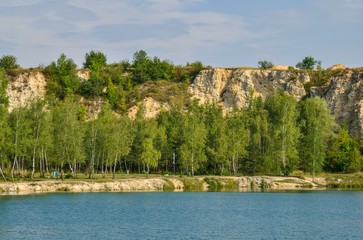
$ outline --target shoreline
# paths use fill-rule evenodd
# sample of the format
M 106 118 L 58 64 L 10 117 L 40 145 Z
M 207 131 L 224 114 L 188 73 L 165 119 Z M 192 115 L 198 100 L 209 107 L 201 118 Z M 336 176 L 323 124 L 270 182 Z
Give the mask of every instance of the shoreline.
M 182 192 L 185 191 L 235 191 L 240 192 L 264 190 L 323 190 L 327 188 L 327 181 L 323 178 L 315 178 L 315 181 L 309 178 L 287 177 L 256 176 L 252 177 L 233 177 L 208 176 L 204 177 L 162 177 L 140 178 L 128 178 L 115 180 L 103 181 L 92 180 L 92 181 L 74 179 L 70 181 L 54 180 L 37 181 L 5 182 L 0 182 L 0 195 L 19 195 L 39 193 L 70 192 L 141 192 L 166 191 Z

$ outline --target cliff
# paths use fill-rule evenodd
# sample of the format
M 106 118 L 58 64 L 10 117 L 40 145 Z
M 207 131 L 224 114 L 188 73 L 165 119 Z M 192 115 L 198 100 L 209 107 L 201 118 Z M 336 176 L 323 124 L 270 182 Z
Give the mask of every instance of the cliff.
M 224 69 L 216 68 L 201 71 L 197 76 L 191 85 L 189 90 L 193 97 L 191 98 L 198 99 L 200 104 L 211 103 L 215 103 L 223 106 L 228 110 L 235 107 L 240 108 L 246 107 L 251 93 L 252 93 L 254 97 L 260 96 L 264 98 L 276 89 L 283 91 L 299 100 L 301 100 L 306 94 L 303 84 L 310 81 L 309 75 L 302 73 L 295 76 L 293 73 L 287 71 L 275 70 L 267 70 L 235 69 Z
M 306 88 L 311 85 L 311 78 L 306 72 L 300 71 L 289 71 L 282 67 L 269 70 L 238 68 L 233 69 L 221 68 L 215 68 L 202 70 L 192 82 L 189 87 L 188 91 L 192 99 L 198 99 L 200 104 L 214 103 L 224 108 L 226 112 L 230 111 L 234 107 L 241 108 L 245 107 L 251 94 L 255 97 L 259 96 L 265 98 L 276 89 L 283 91 L 299 100 L 307 96 L 309 91 L 312 97 L 316 96 L 324 98 L 327 102 L 331 112 L 339 123 L 346 123 L 352 137 L 361 137 L 363 134 L 363 101 L 362 97 L 363 69 L 344 69 L 344 66 L 339 66 L 340 71 L 328 78 L 323 85 Z M 31 71 L 23 70 L 20 73 L 10 76 L 10 83 L 7 90 L 7 94 L 10 102 L 9 107 L 10 112 L 14 107 L 24 106 L 33 99 L 40 98 L 44 98 L 46 91 L 46 80 L 44 74 L 40 71 L 35 70 Z M 138 105 L 144 104 L 147 117 L 155 117 L 159 111 L 169 109 L 171 104 L 167 101 L 158 101 L 149 96 L 144 98 Z M 84 100 L 85 105 L 89 108 L 89 115 L 96 115 L 100 110 L 102 100 L 98 98 L 97 102 L 88 102 Z M 89 78 L 89 72 L 79 71 L 78 75 L 85 81 Z M 129 115 L 134 116 L 138 108 L 137 106 L 129 110 Z M 157 86 L 159 91 L 171 91 L 170 89 Z M 173 95 L 168 92 L 166 94 Z
M 31 70 L 10 75 L 9 78 L 10 80 L 7 89 L 7 95 L 9 99 L 9 111 L 17 107 L 26 106 L 30 102 L 35 99 L 44 98 L 46 91 L 46 79 L 43 73 L 39 71 L 29 71 Z
M 299 73 L 283 70 L 236 69 L 224 69 L 216 68 L 201 71 L 191 85 L 189 90 L 193 98 L 199 100 L 200 104 L 211 103 L 215 103 L 225 108 L 227 112 L 233 107 L 242 108 L 246 106 L 250 94 L 252 91 L 253 97 L 260 96 L 265 99 L 275 88 L 281 90 L 299 100 L 308 95 L 305 88 L 311 80 L 309 75 L 303 72 Z M 326 100 L 331 113 L 339 124 L 345 123 L 349 130 L 350 136 L 358 138 L 363 135 L 363 101 L 362 96 L 363 90 L 362 86 L 363 82 L 363 69 L 343 69 L 342 65 L 336 65 L 333 70 L 339 67 L 339 71 L 334 74 L 321 86 L 313 86 L 309 88 L 311 97 L 320 97 Z

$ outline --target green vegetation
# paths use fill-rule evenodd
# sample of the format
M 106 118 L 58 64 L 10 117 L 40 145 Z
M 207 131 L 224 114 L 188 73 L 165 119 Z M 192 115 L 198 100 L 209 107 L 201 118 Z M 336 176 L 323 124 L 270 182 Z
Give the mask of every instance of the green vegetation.
M 11 55 L 3 55 L 0 60 L 0 68 L 7 69 L 5 70 L 15 69 L 20 67 L 17 63 L 17 58 Z
M 258 67 L 264 69 L 268 69 L 274 67 L 274 65 L 271 61 L 265 60 L 261 60 L 259 61 L 258 62 Z
M 302 69 L 308 69 L 312 70 L 313 69 L 317 66 L 319 67 L 317 68 L 321 68 L 321 62 L 316 60 L 311 56 L 306 56 L 302 61 L 297 63 L 296 66 L 297 68 Z
M 210 175 L 236 176 L 247 175 L 271 175 L 286 176 L 298 169 L 314 176 L 322 172 L 345 173 L 354 173 L 362 170 L 362 160 L 358 141 L 350 137 L 343 126 L 338 134 L 334 132 L 337 128 L 323 100 L 307 98 L 299 102 L 283 93 L 275 91 L 269 95 L 265 101 L 261 98 L 254 98 L 251 91 L 247 109 L 235 109 L 225 116 L 217 105 L 201 105 L 189 98 L 187 91 L 190 80 L 197 75 L 204 65 L 198 61 L 181 66 L 174 66 L 170 61 L 148 56 L 146 52 L 142 50 L 135 53 L 132 63 L 125 59 L 119 63 L 107 64 L 107 58 L 103 53 L 92 51 L 86 54 L 84 66 L 90 70 L 90 80 L 84 81 L 79 80 L 74 62 L 63 54 L 43 70 L 48 80 L 47 89 L 48 96 L 45 100 L 32 102 L 27 106 L 16 108 L 9 114 L 6 109 L 8 102 L 5 92 L 9 80 L 4 69 L 0 67 L 0 173 L 3 180 L 33 179 L 37 176 L 44 178 L 51 176 L 52 172 L 57 171 L 60 179 L 77 178 L 81 175 L 93 180 L 97 176 L 117 178 L 119 173 L 126 174 L 156 174 L 161 175 L 174 173 L 181 176 Z M 146 119 L 142 105 L 132 121 L 128 117 L 125 112 L 139 100 L 146 97 L 150 97 L 170 104 L 171 110 L 160 112 L 155 119 Z M 102 110 L 97 119 L 86 119 L 86 106 L 80 103 L 80 98 L 93 99 L 101 99 L 103 103 Z M 234 189 L 234 183 L 213 178 L 205 178 L 211 189 Z M 312 77 L 313 83 L 323 82 L 330 78 L 331 70 L 306 70 Z M 202 180 L 194 181 L 183 179 L 189 190 L 203 188 Z M 289 70 L 297 73 L 304 70 Z M 165 189 L 171 187 L 166 184 Z

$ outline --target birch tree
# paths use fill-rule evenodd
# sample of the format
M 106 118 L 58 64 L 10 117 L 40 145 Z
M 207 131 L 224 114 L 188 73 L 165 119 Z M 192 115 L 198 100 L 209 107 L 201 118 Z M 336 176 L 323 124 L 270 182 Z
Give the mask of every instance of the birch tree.
M 284 93 L 276 91 L 266 99 L 266 109 L 268 110 L 270 131 L 272 140 L 272 157 L 275 161 L 274 172 L 276 174 L 281 172 L 286 177 L 296 166 L 296 161 L 298 157 L 297 145 L 300 133 L 297 123 L 298 112 L 296 107 L 297 103 L 293 97 L 289 96 Z
M 73 177 L 76 178 L 77 168 L 77 162 L 81 162 L 84 160 L 83 137 L 83 129 L 78 119 L 79 103 L 71 99 L 66 98 L 63 102 L 57 102 L 56 106 L 53 109 L 53 114 L 52 118 L 54 143 L 53 150 L 53 155 L 56 161 L 56 164 L 60 167 L 61 171 L 61 178 L 64 179 L 64 167 L 67 163 Z
M 227 150 L 226 155 L 231 163 L 233 175 L 237 175 L 239 168 L 239 159 L 247 154 L 246 148 L 248 144 L 248 131 L 242 115 L 243 113 L 239 110 L 235 110 L 226 117 L 226 136 Z
M 321 172 L 323 168 L 326 156 L 325 152 L 326 152 L 328 141 L 334 134 L 333 130 L 335 125 L 334 120 L 329 111 L 325 100 L 318 98 L 309 98 L 301 102 L 300 107 L 300 119 L 301 133 L 300 148 L 301 166 L 304 171 L 311 173 L 315 180 L 315 174 Z
M 207 130 L 203 121 L 200 110 L 201 110 L 197 103 L 193 102 L 190 106 L 189 111 L 184 118 L 183 123 L 183 142 L 179 149 L 179 153 L 181 161 L 187 172 L 194 176 L 195 171 L 202 167 L 202 164 L 207 161 L 205 154 L 205 145 L 207 134 Z

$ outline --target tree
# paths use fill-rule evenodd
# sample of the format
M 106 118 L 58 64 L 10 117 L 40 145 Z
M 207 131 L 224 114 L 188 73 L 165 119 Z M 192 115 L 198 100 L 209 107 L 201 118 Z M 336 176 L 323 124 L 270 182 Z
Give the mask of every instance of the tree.
M 165 134 L 166 135 L 165 144 L 161 143 L 162 147 L 161 149 L 162 155 L 161 162 L 165 167 L 166 171 L 168 171 L 168 167 L 170 163 L 172 163 L 174 172 L 181 165 L 179 159 L 179 155 L 177 155 L 179 148 L 183 141 L 183 121 L 184 117 L 181 109 L 174 105 L 169 111 L 164 111 L 160 112 L 157 118 L 159 128 L 164 128 Z
M 198 106 L 196 102 L 192 102 L 189 107 L 188 113 L 184 116 L 183 123 L 183 130 L 182 134 L 183 138 L 183 142 L 179 149 L 179 154 L 182 164 L 185 168 L 187 172 L 194 176 L 195 170 L 198 170 L 207 159 L 205 155 L 205 144 L 207 135 L 207 131 L 204 123 L 201 111 L 201 107 Z
M 8 113 L 6 108 L 2 105 L 0 105 L 0 172 L 5 182 L 6 180 L 6 178 L 3 172 L 3 163 L 6 158 L 7 153 L 6 153 L 8 146 L 9 127 L 8 124 Z
M 62 102 L 57 102 L 53 109 L 52 114 L 53 134 L 54 140 L 53 151 L 53 160 L 55 160 L 55 164 L 61 169 L 61 178 L 64 179 L 64 167 L 67 163 L 74 179 L 77 173 L 77 163 L 81 163 L 84 159 L 84 155 L 83 140 L 84 132 L 81 124 L 78 119 L 79 107 L 79 103 L 74 99 L 67 98 Z
M 6 92 L 7 90 L 8 85 L 9 81 L 4 70 L 5 69 L 0 68 L 0 106 L 6 107 L 8 106 L 9 100 Z
M 77 67 L 71 58 L 67 58 L 65 54 L 61 54 L 57 61 L 52 63 L 45 68 L 45 72 L 50 81 L 48 82 L 47 87 L 47 93 L 52 96 L 58 98 L 63 99 L 68 96 L 72 96 L 79 88 L 80 82 L 77 76 L 76 67 Z
M 1 59 L 0 60 L 0 68 L 9 69 L 15 69 L 21 67 L 17 64 L 17 60 L 15 56 L 9 55 L 3 55 Z
M 268 69 L 273 67 L 275 65 L 270 61 L 265 60 L 261 60 L 259 61 L 258 62 L 258 67 L 264 69 Z
M 249 174 L 263 173 L 267 173 L 273 169 L 273 164 L 270 156 L 269 158 L 271 140 L 269 132 L 270 128 L 269 123 L 268 113 L 265 108 L 265 104 L 261 97 L 255 98 L 254 99 L 251 91 L 250 97 L 249 104 L 246 111 L 246 123 L 248 131 L 248 141 L 246 141 L 248 145 L 247 148 L 248 153 L 246 157 L 245 168 L 245 172 Z
M 238 171 L 238 166 L 239 166 L 238 162 L 240 158 L 244 157 L 247 153 L 246 149 L 248 142 L 248 130 L 246 129 L 246 125 L 244 119 L 243 112 L 240 110 L 235 110 L 226 117 L 226 145 L 226 153 L 225 151 L 226 156 L 230 161 L 233 175 L 237 175 Z
M 305 172 L 309 172 L 313 175 L 313 179 L 315 178 L 315 174 L 321 172 L 323 168 L 326 156 L 325 152 L 326 152 L 328 142 L 333 135 L 334 120 L 330 113 L 325 100 L 318 98 L 308 98 L 300 103 L 300 124 L 301 128 L 300 151 L 301 164 L 302 168 Z
M 280 170 L 285 177 L 296 167 L 296 161 L 298 157 L 297 145 L 300 133 L 297 124 L 297 116 L 296 101 L 293 97 L 289 96 L 282 92 L 275 92 L 268 97 L 266 101 L 266 107 L 269 116 L 270 136 L 271 136 L 272 158 L 281 161 L 279 165 L 277 161 L 274 168 L 275 175 Z
M 43 101 L 39 100 L 32 103 L 31 103 L 28 116 L 30 120 L 31 136 L 30 143 L 31 141 L 32 149 L 32 167 L 31 180 L 33 180 L 35 171 L 35 164 L 37 156 L 39 156 L 42 148 L 41 142 L 41 138 L 42 139 L 47 137 L 42 135 L 45 134 L 49 134 L 49 132 L 43 130 L 45 129 L 43 125 L 47 124 L 46 117 L 47 113 L 44 110 L 45 104 Z M 42 163 L 41 160 L 40 163 Z
M 102 68 L 106 66 L 107 64 L 107 59 L 106 55 L 101 52 L 92 50 L 88 53 L 86 53 L 85 58 L 85 62 L 83 63 L 83 67 L 91 69 L 93 66 L 93 69 L 96 65 L 98 68 Z
M 334 172 L 346 172 L 344 173 L 362 171 L 362 157 L 359 151 L 358 144 L 358 140 L 354 139 L 349 136 L 348 131 L 345 126 L 342 126 L 337 137 L 332 140 L 330 148 L 327 153 L 327 163 L 326 170 Z
M 223 116 L 222 110 L 215 105 L 206 105 L 205 108 L 205 124 L 207 129 L 206 148 L 206 153 L 209 164 L 212 168 L 214 174 L 224 174 L 225 168 L 229 166 L 227 154 L 229 150 L 227 148 L 229 138 L 227 136 L 227 131 L 226 122 Z M 232 163 L 234 171 L 236 169 Z
M 10 154 L 13 159 L 13 163 L 11 172 L 12 180 L 14 177 L 15 166 L 16 167 L 17 177 L 20 178 L 20 169 L 23 176 L 24 163 L 25 159 L 29 154 L 29 150 L 31 147 L 31 122 L 29 118 L 29 110 L 25 107 L 14 108 L 10 114 L 9 119 L 9 125 L 11 129 L 11 138 L 12 140 L 10 146 Z
M 303 62 L 298 62 L 296 65 L 297 68 L 311 70 L 315 68 L 316 64 L 318 64 L 318 61 L 316 60 L 311 56 L 309 56 L 305 57 L 302 61 Z M 321 62 L 319 60 L 319 62 L 321 66 Z
M 6 92 L 8 84 L 8 78 L 6 77 L 4 69 L 0 68 L 0 173 L 6 182 L 6 179 L 3 172 L 2 164 L 4 159 L 5 159 L 6 155 L 7 144 L 9 132 L 8 119 L 8 113 L 7 108 L 9 101 Z
M 134 82 L 139 83 L 143 83 L 148 81 L 151 80 L 150 73 L 150 66 L 152 65 L 152 61 L 144 50 L 140 50 L 140 51 L 134 53 L 132 67 L 133 67 L 132 76 Z
M 158 165 L 158 161 L 161 157 L 161 153 L 154 147 L 153 139 L 151 137 L 147 137 L 143 140 L 142 145 L 142 151 L 140 156 L 142 163 L 146 164 L 147 170 L 146 169 L 146 174 L 147 178 L 150 170 L 150 167 L 157 167 Z

